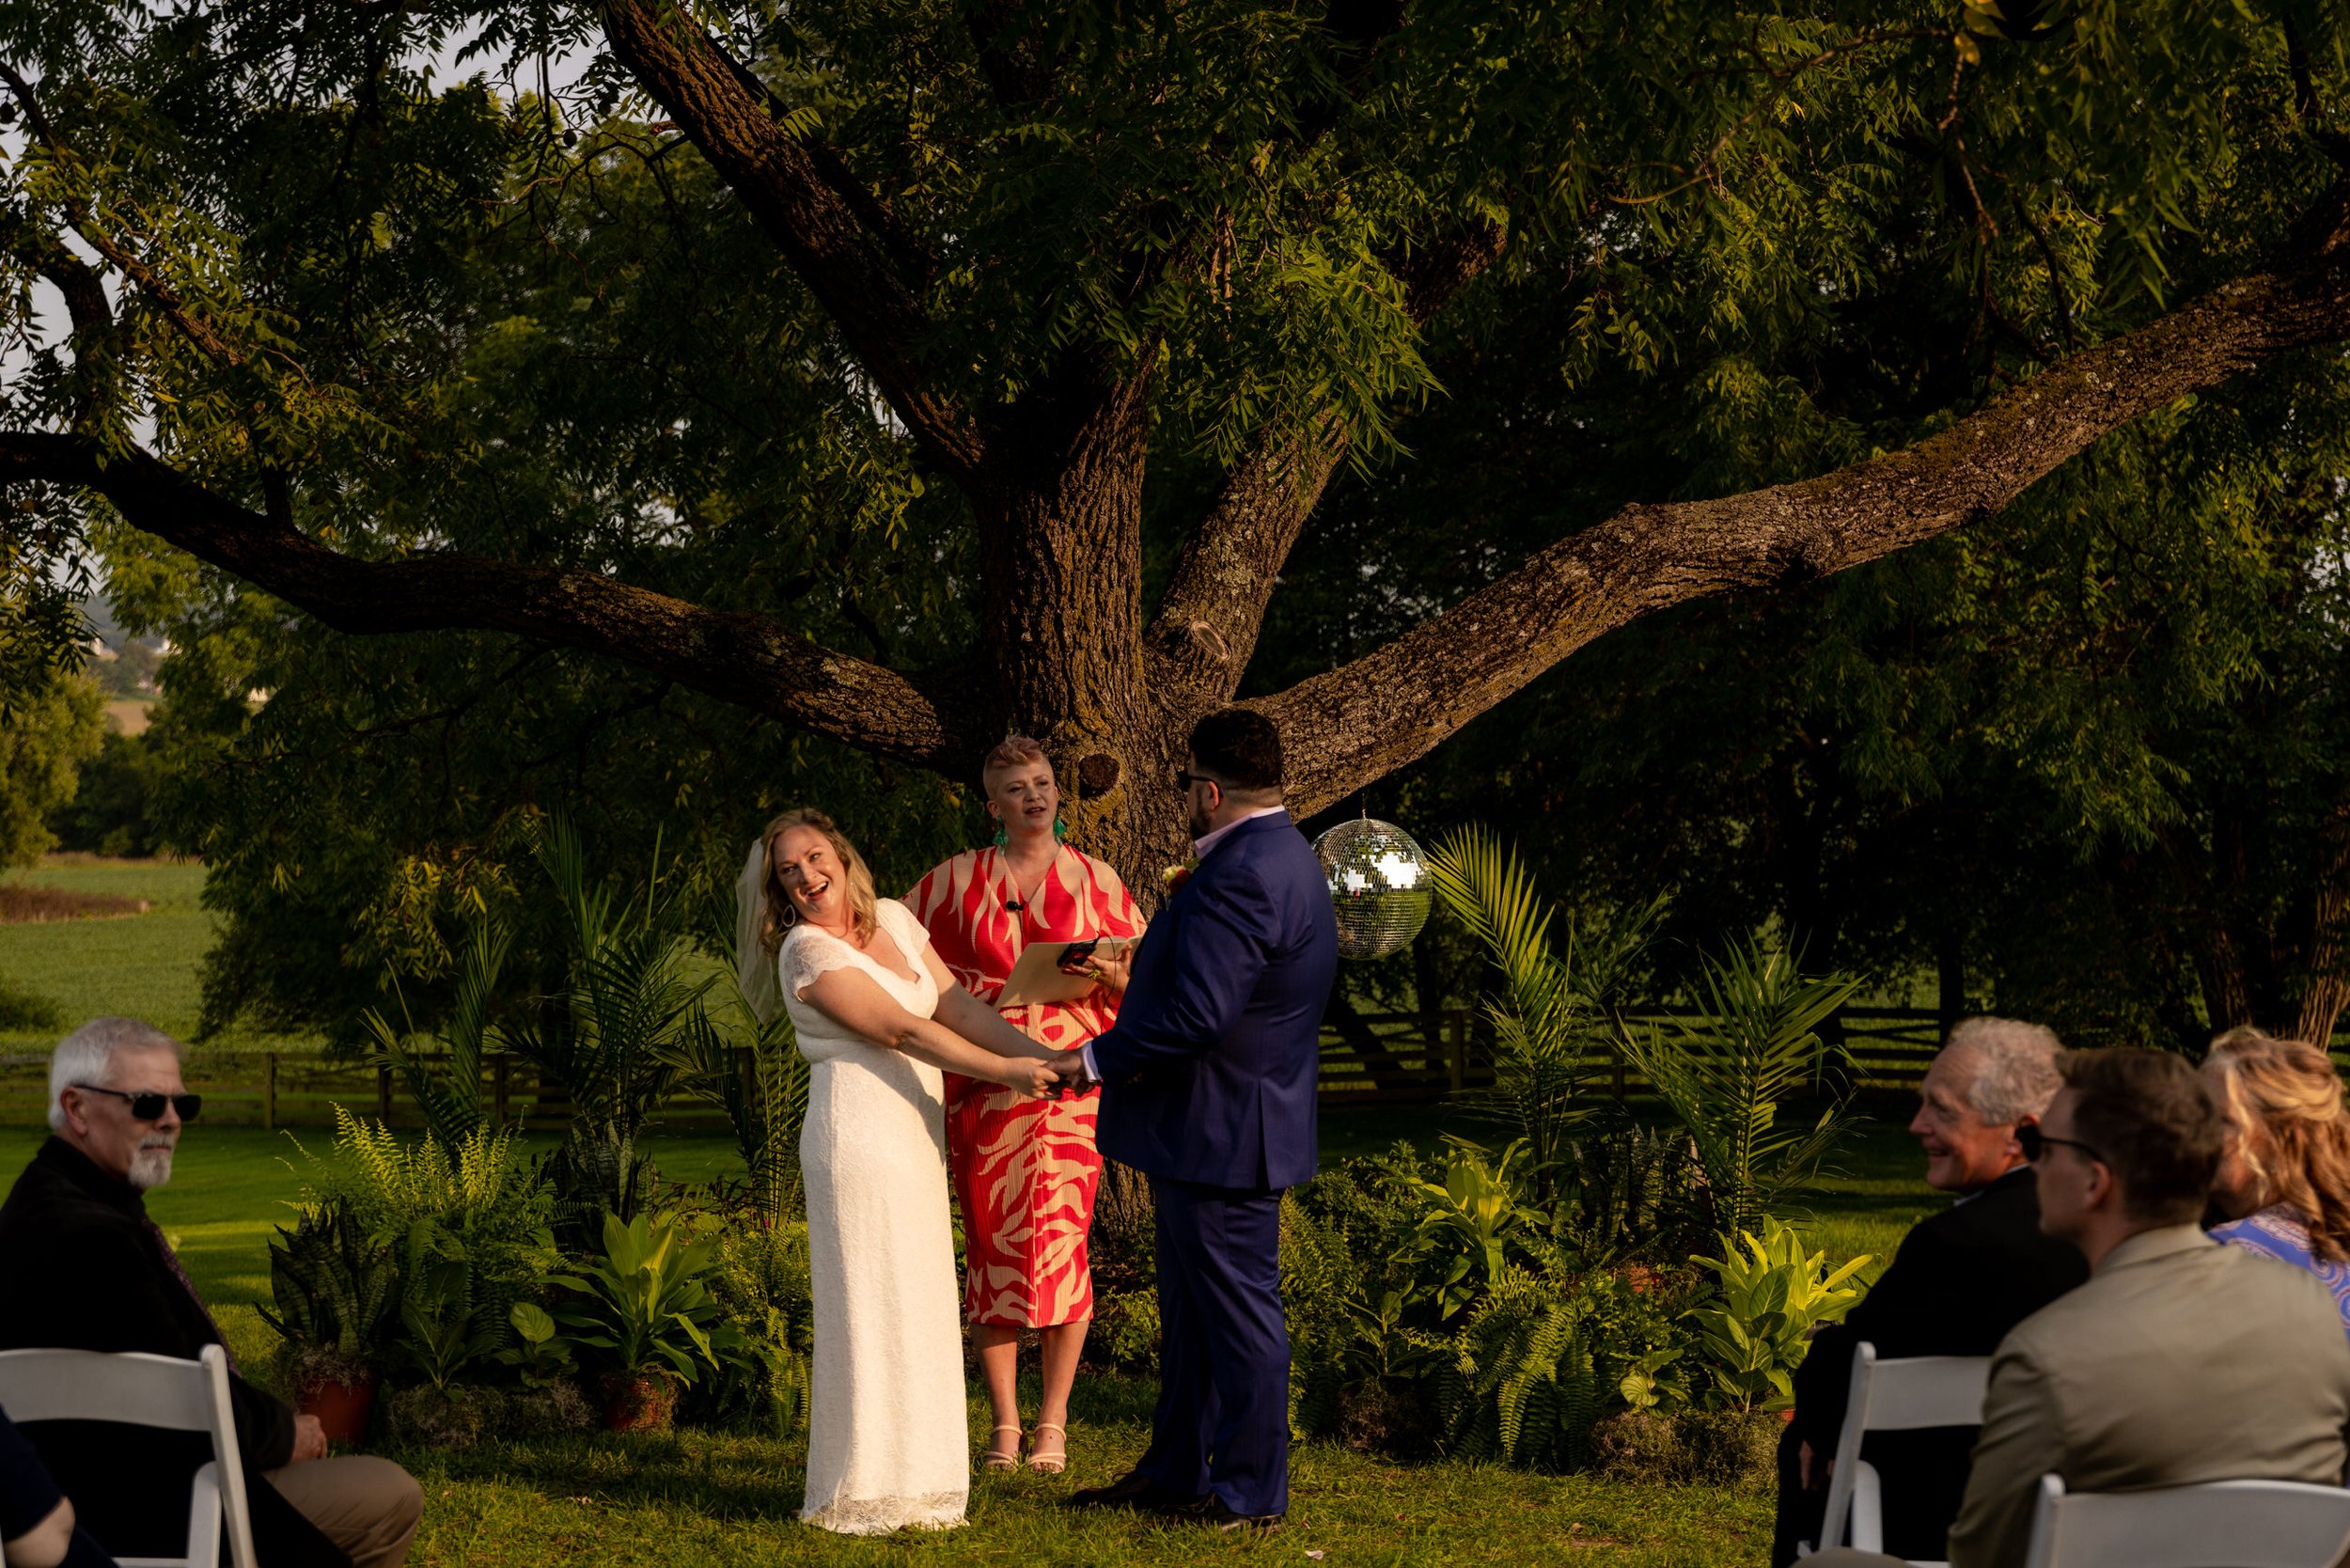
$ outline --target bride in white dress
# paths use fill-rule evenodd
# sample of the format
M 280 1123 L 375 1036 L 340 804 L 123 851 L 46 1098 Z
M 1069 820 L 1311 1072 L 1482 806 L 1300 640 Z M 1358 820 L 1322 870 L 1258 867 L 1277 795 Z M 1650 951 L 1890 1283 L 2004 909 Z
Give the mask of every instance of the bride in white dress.
M 774 820 L 754 847 L 742 884 L 741 949 L 745 996 L 766 1017 L 780 995 L 812 1074 L 800 1152 L 807 1202 L 814 1342 L 809 1448 L 803 1519 L 830 1530 L 861 1534 L 962 1523 L 968 1495 L 969 1450 L 961 1318 L 946 1173 L 942 1068 L 1041 1097 L 1058 1087 L 1058 1054 L 1027 1038 L 951 980 L 914 915 L 897 901 L 879 899 L 863 859 L 822 814 L 795 810 Z

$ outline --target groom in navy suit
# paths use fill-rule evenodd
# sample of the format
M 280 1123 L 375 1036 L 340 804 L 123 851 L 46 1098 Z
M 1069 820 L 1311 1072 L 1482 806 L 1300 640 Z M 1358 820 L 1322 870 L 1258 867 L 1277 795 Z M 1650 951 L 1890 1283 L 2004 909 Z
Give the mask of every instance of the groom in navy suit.
M 1115 1026 L 1086 1047 L 1085 1069 L 1104 1084 L 1096 1137 L 1100 1151 L 1150 1177 L 1156 1209 L 1162 1384 L 1151 1446 L 1133 1472 L 1111 1485 L 1075 1494 L 1074 1502 L 1181 1512 L 1229 1530 L 1276 1525 L 1287 1509 L 1289 1343 L 1279 1292 L 1279 1207 L 1283 1189 L 1311 1178 L 1316 1167 L 1318 1036 L 1339 956 L 1331 897 L 1318 859 L 1283 808 L 1281 742 L 1272 723 L 1248 710 L 1226 709 L 1198 721 L 1176 786 L 1185 794 L 1198 865 L 1147 928 Z

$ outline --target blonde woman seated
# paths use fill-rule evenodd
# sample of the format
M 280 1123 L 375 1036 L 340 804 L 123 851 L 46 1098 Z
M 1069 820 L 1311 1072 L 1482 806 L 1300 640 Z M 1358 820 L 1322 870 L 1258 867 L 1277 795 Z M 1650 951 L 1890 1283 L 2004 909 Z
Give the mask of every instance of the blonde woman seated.
M 830 1530 L 858 1534 L 962 1523 L 967 1500 L 967 1412 L 945 1154 L 943 1068 L 1039 1097 L 1058 1087 L 1057 1053 L 1026 1037 L 953 981 L 912 914 L 899 902 L 878 899 L 867 865 L 826 816 L 804 809 L 775 818 L 754 846 L 739 886 L 744 993 L 765 1017 L 781 999 L 811 1074 L 801 1155 L 807 1195 L 814 1341 L 810 1432 L 803 1519 Z
M 2225 1146 L 2212 1198 L 2230 1219 L 2210 1232 L 2217 1240 L 2277 1259 L 2315 1275 L 2328 1289 L 2350 1329 L 2350 1112 L 2345 1112 L 2343 1085 L 2327 1055 L 2309 1043 L 2275 1039 L 2244 1027 L 2216 1040 L 2201 1072 L 2223 1118 Z

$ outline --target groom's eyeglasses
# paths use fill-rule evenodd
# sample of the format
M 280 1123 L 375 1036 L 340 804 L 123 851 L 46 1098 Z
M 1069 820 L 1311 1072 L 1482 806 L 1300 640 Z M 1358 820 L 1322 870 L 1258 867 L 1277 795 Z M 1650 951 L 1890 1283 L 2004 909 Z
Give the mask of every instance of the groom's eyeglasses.
M 168 1104 L 181 1121 L 192 1121 L 199 1116 L 202 1100 L 200 1095 L 194 1093 L 168 1095 L 159 1092 L 134 1093 L 84 1084 L 70 1086 L 84 1091 L 108 1095 L 128 1101 L 133 1120 L 146 1122 L 158 1121 Z
M 1211 784 L 1221 788 L 1221 781 L 1204 775 L 1195 774 L 1186 769 L 1178 769 L 1173 777 L 1174 788 L 1178 793 L 1187 793 L 1195 784 Z

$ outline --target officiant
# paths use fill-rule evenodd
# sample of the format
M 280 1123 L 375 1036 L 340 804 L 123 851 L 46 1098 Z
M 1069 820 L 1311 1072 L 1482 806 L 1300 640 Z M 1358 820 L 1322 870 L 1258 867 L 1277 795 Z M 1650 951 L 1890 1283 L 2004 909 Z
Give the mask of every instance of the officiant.
M 1102 1168 L 1094 1139 L 1098 1089 L 1063 1099 L 1023 1100 L 1008 1090 L 949 1074 L 946 1089 L 948 1158 L 965 1232 L 965 1309 L 996 1422 L 980 1467 L 1012 1470 L 1023 1463 L 1024 1431 L 1016 1396 L 1018 1337 L 1024 1327 L 1040 1331 L 1042 1399 L 1025 1452 L 1030 1469 L 1052 1474 L 1065 1469 L 1067 1405 L 1094 1303 L 1086 1246 Z M 1051 988 L 1073 996 L 1002 1006 L 1003 1015 L 1036 1042 L 1074 1052 L 1114 1023 L 1132 957 L 1144 922 L 1117 871 L 1064 843 L 1055 773 L 1039 742 L 1012 735 L 985 755 L 980 770 L 988 814 L 996 825 L 994 844 L 957 855 L 931 870 L 903 900 L 922 922 L 943 962 L 972 996 L 998 1004 L 1023 951 L 1037 944 L 1111 939 L 1069 965 L 1084 979 Z

